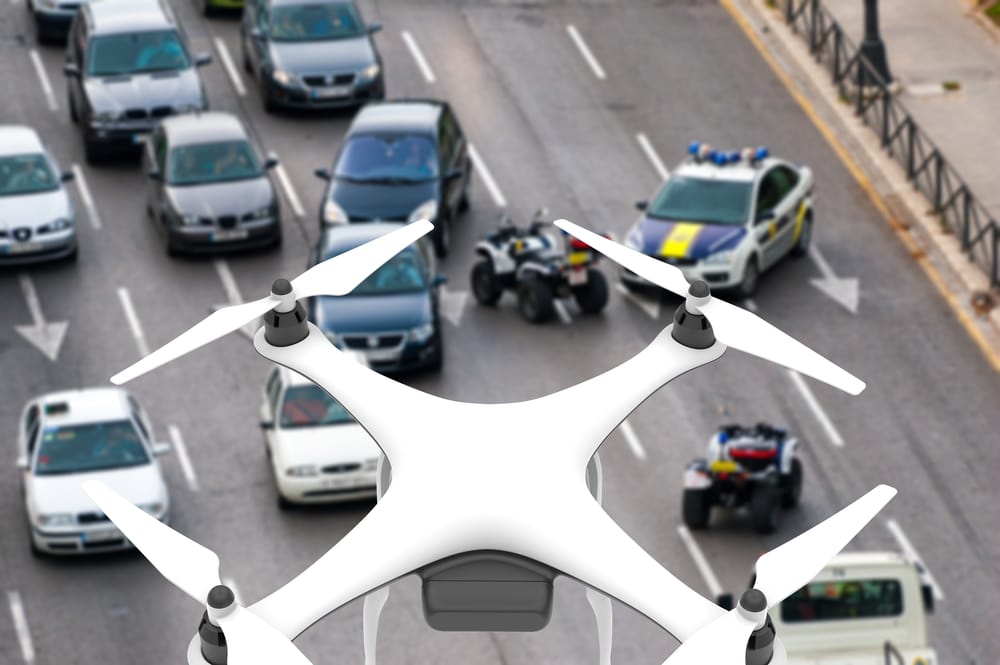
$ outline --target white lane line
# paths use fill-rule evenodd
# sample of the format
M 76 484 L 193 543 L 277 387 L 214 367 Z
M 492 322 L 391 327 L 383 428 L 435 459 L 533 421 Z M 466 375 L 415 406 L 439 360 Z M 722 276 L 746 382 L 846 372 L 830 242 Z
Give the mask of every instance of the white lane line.
M 282 164 L 279 163 L 274 169 L 280 184 L 296 216 L 302 218 L 306 215 L 300 200 L 292 185 Z
M 144 357 L 149 354 L 149 348 L 139 320 L 131 300 L 128 290 L 123 286 L 118 289 L 118 296 L 139 352 L 140 357 Z
M 629 421 L 626 419 L 619 425 L 619 429 L 624 437 L 635 457 L 640 460 L 645 460 L 647 457 L 645 450 Z
M 701 574 L 713 598 L 717 597 L 724 592 L 720 583 L 709 565 L 707 560 L 694 538 L 686 526 L 681 525 L 677 527 L 677 531 L 688 550 L 690 554 Z
M 89 186 L 84 176 L 84 171 L 79 165 L 74 163 L 71 167 L 77 187 L 85 208 L 92 227 L 96 230 L 101 229 L 102 225 L 100 216 L 91 194 Z
M 945 597 L 939 586 L 920 556 L 900 527 L 896 521 L 892 519 L 888 519 L 886 523 L 888 529 L 898 543 L 904 554 L 911 560 L 917 562 L 923 567 L 925 576 L 932 589 L 935 600 L 939 601 L 943 601 Z
M 189 488 L 193 492 L 197 492 L 199 488 L 198 480 L 192 463 L 182 436 L 180 431 L 175 425 L 170 425 L 168 428 L 169 435 Z
M 755 301 L 750 298 L 745 299 L 743 304 L 744 308 L 752 312 L 758 312 L 758 307 Z
M 29 664 L 35 662 L 35 652 L 26 616 L 19 592 L 15 590 L 7 592 L 9 606 L 13 619 L 15 629 L 20 646 L 22 655 L 24 661 Z
M 245 96 L 246 90 L 239 73 L 234 64 L 227 47 L 221 37 L 214 37 L 214 43 L 215 47 L 219 54 L 221 60 L 235 90 L 239 96 Z
M 573 320 L 562 300 L 556 298 L 553 303 L 556 312 L 562 323 L 568 325 L 572 324 Z
M 566 30 L 597 78 L 603 80 L 606 78 L 605 72 L 591 51 L 574 25 L 571 24 L 566 26 Z
M 502 208 L 507 207 L 507 201 L 475 146 L 470 143 L 469 148 L 469 153 L 474 168 L 485 185 L 496 206 Z
M 638 307 L 652 319 L 658 319 L 660 312 L 660 304 L 658 300 L 654 300 L 640 295 L 631 291 L 623 284 L 620 282 L 616 285 L 616 289 L 627 299 Z
M 422 74 L 428 83 L 436 83 L 436 78 L 428 62 L 425 58 L 416 41 L 410 33 L 404 30 L 401 34 L 404 41 Z
M 49 79 L 37 50 L 31 47 L 29 54 L 37 74 L 44 94 L 48 103 L 50 110 L 57 111 L 58 107 Z
M 653 166 L 661 180 L 665 180 L 668 176 L 669 172 L 656 152 L 646 135 L 642 133 L 637 133 L 636 138 L 642 150 Z
M 792 370 L 788 370 L 789 376 L 801 394 L 833 445 L 840 447 L 844 447 L 844 441 L 841 436 L 805 381 L 800 374 Z
M 241 305 L 244 301 L 235 279 L 225 259 L 214 259 L 214 265 L 217 273 L 223 286 L 228 302 L 226 306 Z M 252 341 L 258 327 L 259 318 L 241 327 L 241 333 Z M 216 306 L 214 310 L 220 309 L 224 306 Z

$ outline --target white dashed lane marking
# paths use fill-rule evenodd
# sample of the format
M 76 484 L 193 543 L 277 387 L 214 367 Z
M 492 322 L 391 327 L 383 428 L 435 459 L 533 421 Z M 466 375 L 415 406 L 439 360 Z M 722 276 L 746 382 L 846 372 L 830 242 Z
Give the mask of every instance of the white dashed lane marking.
M 122 286 L 118 290 L 118 296 L 141 358 L 149 355 L 149 348 L 140 322 L 131 300 L 128 290 Z
M 8 601 L 17 637 L 20 647 L 23 660 L 27 665 L 35 662 L 35 652 L 26 615 L 19 591 L 14 590 L 7 592 Z
M 428 83 L 436 83 L 436 78 L 428 62 L 424 56 L 415 39 L 408 31 L 401 31 L 402 38 L 415 61 L 423 76 Z
M 596 77 L 603 81 L 606 77 L 605 72 L 585 42 L 577 29 L 574 25 L 566 25 L 567 32 Z

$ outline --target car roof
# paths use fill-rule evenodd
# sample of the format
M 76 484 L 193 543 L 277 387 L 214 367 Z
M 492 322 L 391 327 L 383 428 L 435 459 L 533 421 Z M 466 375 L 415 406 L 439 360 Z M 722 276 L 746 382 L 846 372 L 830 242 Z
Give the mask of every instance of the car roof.
M 367 133 L 402 133 L 406 132 L 436 134 L 438 119 L 445 103 L 434 100 L 395 100 L 387 102 L 368 103 L 358 111 L 348 131 L 348 135 Z
M 38 134 L 33 128 L 23 125 L 0 125 L 0 155 L 10 155 L 30 153 L 45 152 L 45 149 Z
M 757 161 L 752 165 L 745 161 L 740 161 L 732 164 L 718 165 L 706 160 L 698 162 L 690 159 L 682 163 L 674 170 L 673 174 L 706 179 L 740 182 L 752 182 L 774 165 L 788 163 L 774 157 L 769 157 Z
M 378 222 L 368 222 L 350 223 L 324 228 L 319 239 L 318 244 L 321 249 L 320 256 L 326 256 L 332 249 L 337 248 L 339 253 L 355 247 L 404 226 L 404 222 L 380 221 Z
M 247 139 L 247 133 L 241 122 L 235 115 L 221 112 L 195 112 L 166 117 L 161 123 L 171 145 L 181 145 L 229 140 Z
M 42 410 L 42 417 L 47 425 L 65 425 L 118 420 L 129 417 L 130 413 L 127 401 L 127 392 L 120 388 L 104 387 L 61 391 L 46 394 L 36 399 Z M 46 413 L 46 407 L 67 406 L 66 411 Z
M 108 34 L 149 31 L 177 27 L 173 16 L 160 0 L 93 0 L 81 6 L 88 14 L 90 21 L 90 30 L 92 34 Z
M 352 0 L 267 0 L 271 6 L 294 5 L 309 5 L 313 4 L 334 5 L 353 5 L 357 11 L 358 10 L 357 3 Z

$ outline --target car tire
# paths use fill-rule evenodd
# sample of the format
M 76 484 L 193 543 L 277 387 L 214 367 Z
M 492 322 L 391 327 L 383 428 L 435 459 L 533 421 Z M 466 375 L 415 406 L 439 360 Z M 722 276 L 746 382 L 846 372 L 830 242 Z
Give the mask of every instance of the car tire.
M 295 505 L 278 492 L 277 497 L 277 505 L 280 511 L 289 511 L 294 509 Z
M 70 254 L 65 257 L 65 262 L 72 264 L 77 262 L 79 253 L 79 247 L 75 246 Z
M 463 213 L 469 210 L 470 206 L 469 194 L 468 191 L 469 186 L 468 180 L 461 194 L 458 204 L 458 212 Z
M 442 216 L 437 223 L 433 237 L 435 253 L 438 258 L 445 258 L 449 253 L 451 242 L 451 220 L 450 216 Z
M 518 307 L 523 318 L 532 323 L 543 323 L 552 317 L 554 313 L 554 295 L 551 286 L 543 280 L 532 277 L 528 277 L 519 283 L 517 287 Z
M 279 110 L 278 104 L 270 93 L 266 81 L 262 80 L 261 83 L 261 92 L 263 103 L 263 107 L 266 113 L 273 114 Z
M 443 344 L 439 341 L 437 349 L 430 361 L 426 366 L 427 371 L 438 372 L 442 369 L 443 365 L 444 352 L 443 351 Z
M 811 213 L 807 212 L 803 221 L 798 240 L 790 252 L 793 257 L 804 257 L 808 252 L 811 241 L 812 229 L 812 217 Z
M 779 502 L 779 493 L 774 485 L 766 483 L 759 483 L 753 488 L 750 501 L 750 512 L 751 520 L 754 530 L 760 534 L 769 534 L 776 531 L 778 524 Z
M 782 507 L 786 509 L 791 509 L 797 507 L 800 503 L 802 487 L 803 473 L 803 469 L 800 460 L 793 458 L 790 473 L 783 480 L 783 488 L 781 503 Z
M 93 165 L 100 163 L 102 155 L 96 143 L 84 137 L 84 147 L 85 159 L 88 164 Z
M 79 124 L 79 116 L 74 102 L 72 96 L 68 96 L 68 101 L 69 113 L 71 121 L 75 124 Z
M 684 524 L 691 530 L 701 530 L 707 527 L 709 521 L 711 508 L 710 491 L 707 489 L 686 489 L 683 491 L 682 508 L 682 512 Z
M 573 295 L 578 305 L 583 312 L 589 314 L 595 314 L 601 312 L 608 303 L 608 287 L 606 279 L 601 271 L 591 268 L 587 269 L 588 280 L 586 284 L 572 288 Z
M 210 0 L 199 0 L 199 8 L 203 16 L 208 17 L 213 14 L 213 10 L 210 3 Z
M 739 295 L 744 298 L 752 297 L 756 291 L 759 279 L 760 272 L 758 267 L 756 258 L 752 255 L 748 260 L 744 272 L 743 277 L 737 289 Z
M 501 297 L 503 292 L 495 273 L 491 259 L 483 258 L 474 265 L 471 274 L 471 288 L 474 296 L 478 303 L 485 306 L 495 306 Z
M 241 30 L 241 40 L 240 44 L 241 54 L 242 66 L 246 74 L 253 76 L 253 71 L 251 63 L 246 50 L 245 40 Z

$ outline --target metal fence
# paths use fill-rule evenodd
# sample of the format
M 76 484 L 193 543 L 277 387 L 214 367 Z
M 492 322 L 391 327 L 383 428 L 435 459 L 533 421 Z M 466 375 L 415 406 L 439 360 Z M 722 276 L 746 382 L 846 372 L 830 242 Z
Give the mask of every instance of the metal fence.
M 960 239 L 962 250 L 988 274 L 991 287 L 1000 289 L 1000 225 L 976 197 L 956 170 L 945 158 L 940 149 L 917 124 L 913 117 L 828 11 L 819 0 L 782 0 L 785 19 L 792 29 L 804 37 L 814 58 L 828 69 L 843 102 L 852 104 L 856 113 L 879 137 L 883 148 L 902 166 L 908 179 L 928 200 L 944 228 Z

